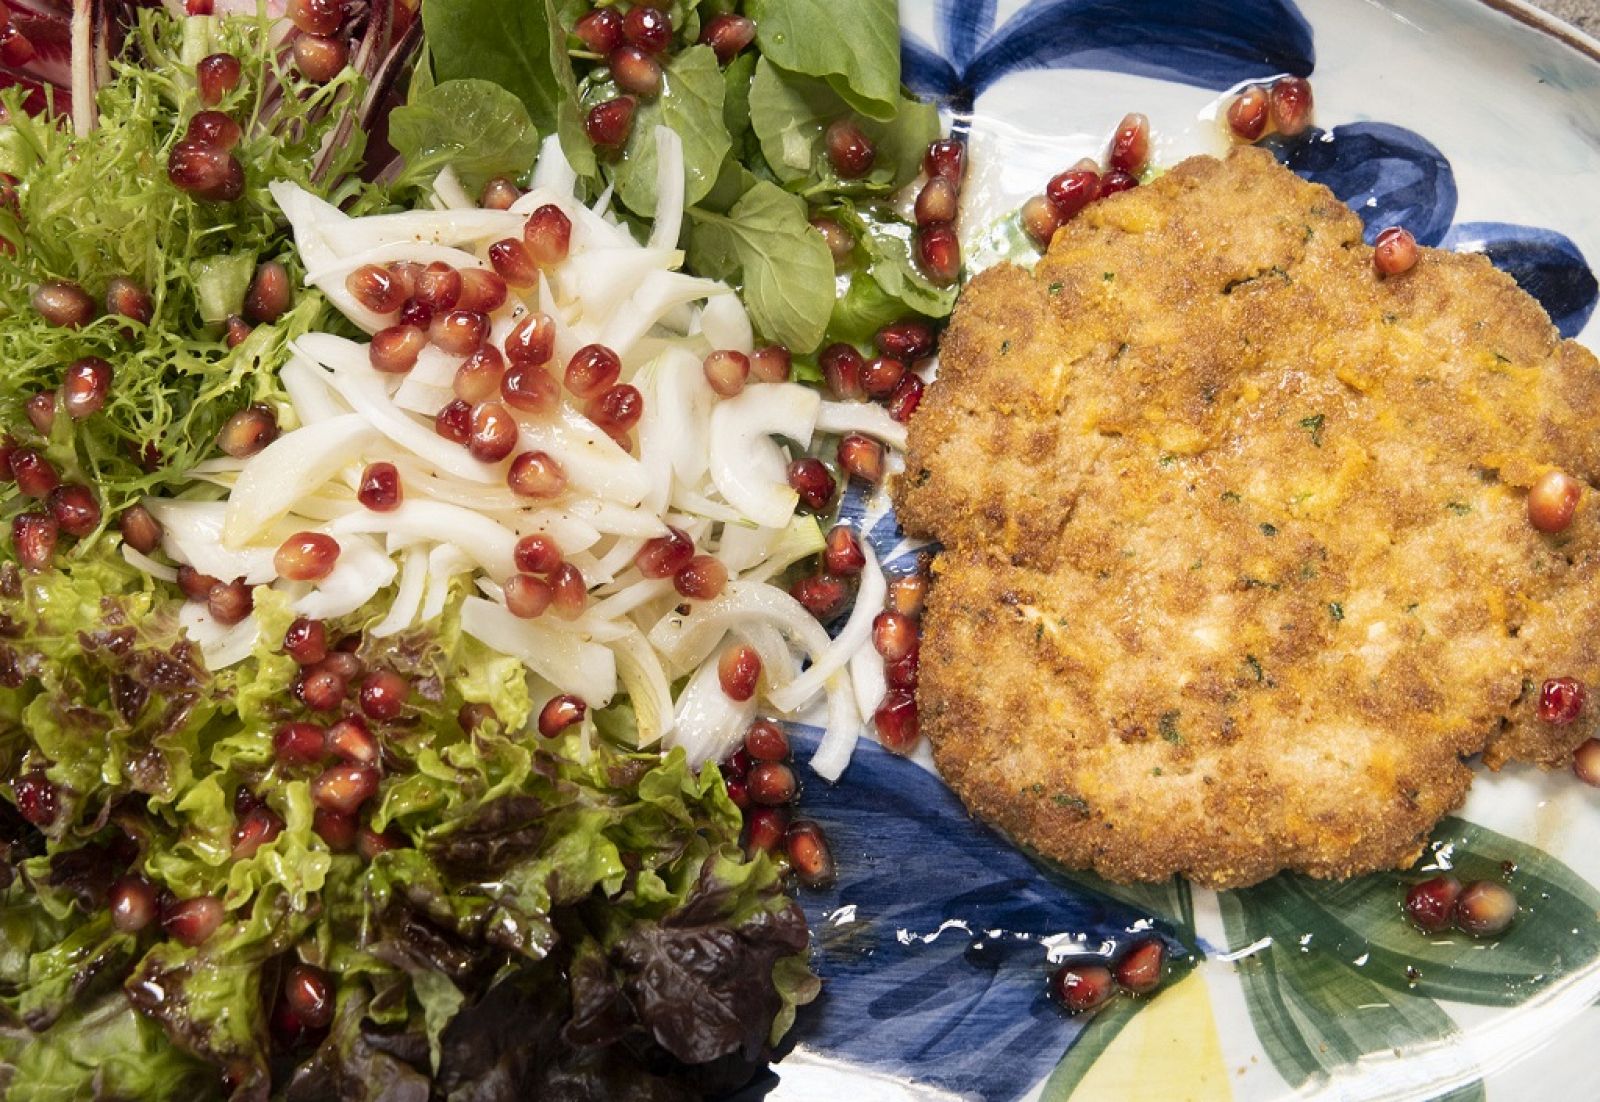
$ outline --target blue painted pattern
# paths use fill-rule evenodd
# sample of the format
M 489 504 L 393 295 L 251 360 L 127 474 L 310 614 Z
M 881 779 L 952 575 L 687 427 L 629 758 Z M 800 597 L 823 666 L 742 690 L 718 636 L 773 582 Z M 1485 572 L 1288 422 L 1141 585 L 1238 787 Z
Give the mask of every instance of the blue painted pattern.
M 1495 222 L 1471 222 L 1453 226 L 1442 244 L 1448 248 L 1485 254 L 1494 266 L 1511 275 L 1523 289 L 1541 302 L 1562 335 L 1571 339 L 1580 333 L 1596 308 L 1597 280 L 1582 252 L 1570 238 L 1553 230 Z
M 1364 122 L 1335 127 L 1327 132 L 1315 128 L 1291 141 L 1274 140 L 1266 143 L 1286 166 L 1305 178 L 1325 185 L 1362 218 L 1369 244 L 1383 229 L 1403 225 L 1425 246 L 1439 246 L 1454 217 L 1458 193 L 1449 162 L 1439 150 L 1415 131 L 1386 123 Z

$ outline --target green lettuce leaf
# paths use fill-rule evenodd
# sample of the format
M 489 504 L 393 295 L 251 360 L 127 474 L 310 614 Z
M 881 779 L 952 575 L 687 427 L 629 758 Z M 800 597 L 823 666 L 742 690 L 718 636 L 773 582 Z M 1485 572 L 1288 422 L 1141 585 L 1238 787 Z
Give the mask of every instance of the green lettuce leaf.
M 896 116 L 900 90 L 900 52 L 898 4 L 893 0 L 854 0 L 845 19 L 837 5 L 829 0 L 749 0 L 745 13 L 757 23 L 757 44 L 766 58 L 792 72 L 823 78 L 852 109 L 872 119 L 887 120 Z
M 447 165 L 454 169 L 469 192 L 476 195 L 491 177 L 517 177 L 531 168 L 539 150 L 539 136 L 522 101 L 501 86 L 482 79 L 452 79 L 425 89 L 390 114 L 388 140 L 406 161 L 403 179 L 425 182 Z
M 616 164 L 613 177 L 622 201 L 634 212 L 645 217 L 655 214 L 658 165 L 655 132 L 657 126 L 666 125 L 681 138 L 685 176 L 685 205 L 697 204 L 712 188 L 732 144 L 724 119 L 725 79 L 709 46 L 694 46 L 676 55 L 665 67 L 663 94 L 641 106 L 622 160 Z

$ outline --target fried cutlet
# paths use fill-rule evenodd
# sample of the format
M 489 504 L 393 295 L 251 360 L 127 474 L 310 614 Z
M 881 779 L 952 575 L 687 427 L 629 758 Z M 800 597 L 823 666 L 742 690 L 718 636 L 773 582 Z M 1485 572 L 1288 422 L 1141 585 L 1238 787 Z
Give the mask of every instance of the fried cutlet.
M 1147 185 L 1092 205 L 1064 228 L 1033 272 L 1006 264 L 977 276 L 963 294 L 942 346 L 941 371 L 911 423 L 907 469 L 898 489 L 901 522 L 943 543 L 925 621 L 918 703 L 940 770 L 973 811 L 1046 855 L 1122 882 L 1184 874 L 1209 887 L 1247 886 L 1285 868 L 1331 878 L 1412 863 L 1436 821 L 1463 800 L 1473 774 L 1468 759 L 1562 765 L 1593 725 L 1593 707 L 1568 727 L 1538 720 L 1538 689 L 1549 676 L 1600 682 L 1600 507 L 1587 489 L 1571 528 L 1554 537 L 1532 529 L 1526 490 L 1553 466 L 1592 486 L 1600 476 L 1600 365 L 1588 350 L 1561 339 L 1538 304 L 1480 256 L 1426 250 L 1410 273 L 1379 277 L 1359 220 L 1323 187 L 1303 182 L 1256 148 L 1220 160 L 1194 157 Z

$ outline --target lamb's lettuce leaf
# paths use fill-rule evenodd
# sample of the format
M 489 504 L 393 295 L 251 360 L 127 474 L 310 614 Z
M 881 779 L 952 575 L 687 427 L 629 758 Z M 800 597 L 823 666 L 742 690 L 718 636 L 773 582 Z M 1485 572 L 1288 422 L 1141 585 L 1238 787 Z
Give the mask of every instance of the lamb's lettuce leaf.
M 412 96 L 407 104 L 390 113 L 389 141 L 405 159 L 404 178 L 423 182 L 448 165 L 473 195 L 493 176 L 517 177 L 531 168 L 539 150 L 539 135 L 521 101 L 506 89 L 489 81 L 474 78 L 453 80 L 432 86 Z

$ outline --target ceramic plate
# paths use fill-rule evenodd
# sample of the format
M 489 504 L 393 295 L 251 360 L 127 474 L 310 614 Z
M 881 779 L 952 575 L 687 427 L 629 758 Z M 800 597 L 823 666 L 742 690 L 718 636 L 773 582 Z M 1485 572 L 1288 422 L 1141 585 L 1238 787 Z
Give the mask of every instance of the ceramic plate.
M 800 1017 L 792 1049 L 755 1093 L 773 1099 L 1326 1099 L 1586 1099 L 1600 1097 L 1594 1049 L 1600 1034 L 1600 794 L 1564 773 L 1515 768 L 1479 779 L 1466 805 L 1442 823 L 1417 870 L 1332 883 L 1285 876 L 1248 890 L 1214 894 L 1180 882 L 1120 888 L 1038 863 L 971 819 L 928 766 L 863 744 L 840 786 L 811 782 L 806 811 L 826 824 L 842 873 L 835 889 L 804 895 L 826 993 Z M 1363 217 L 1368 235 L 1401 223 L 1427 245 L 1482 251 L 1542 302 L 1563 333 L 1600 347 L 1595 278 L 1585 258 L 1600 256 L 1600 45 L 1518 6 L 1461 0 L 902 0 L 905 78 L 916 91 L 940 98 L 969 142 L 971 170 L 962 222 L 967 254 L 980 265 L 1027 252 L 1008 213 L 1081 156 L 1100 157 L 1116 121 L 1133 109 L 1151 117 L 1157 164 L 1226 148 L 1216 117 L 1233 88 L 1285 73 L 1309 76 L 1315 89 L 1317 129 L 1275 151 L 1297 173 L 1327 185 Z M 1500 941 L 1423 937 L 1401 920 L 1405 884 L 1447 866 L 1463 878 L 1505 877 L 1523 905 L 1515 928 Z M 1054 961 L 1114 956 L 1129 936 L 1156 930 L 1173 959 L 1164 988 L 1148 999 L 1117 998 L 1089 1017 L 1068 1018 L 1048 1001 L 1045 982 Z M 882 500 L 849 502 L 891 570 L 915 556 Z

